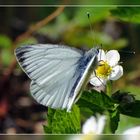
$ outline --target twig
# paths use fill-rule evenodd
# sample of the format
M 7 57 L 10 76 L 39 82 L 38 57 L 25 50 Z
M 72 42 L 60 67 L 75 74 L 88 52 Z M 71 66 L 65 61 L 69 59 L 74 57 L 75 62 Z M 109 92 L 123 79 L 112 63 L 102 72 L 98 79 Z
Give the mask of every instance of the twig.
M 32 35 L 32 33 L 36 31 L 47 24 L 59 15 L 63 11 L 65 7 L 64 6 L 60 6 L 62 7 L 57 8 L 54 12 L 44 19 L 38 22 L 34 25 L 29 28 L 26 32 L 22 34 L 17 37 L 13 44 L 13 49 L 16 47 L 19 42 L 26 39 Z M 15 56 L 11 63 L 7 69 L 8 70 L 5 70 L 4 76 L 3 80 L 4 80 L 3 83 L 5 83 L 4 81 L 8 81 L 7 80 L 12 73 L 16 66 L 17 60 L 16 62 Z
M 28 37 L 32 35 L 32 33 L 36 31 L 47 24 L 60 14 L 64 9 L 63 5 L 62 7 L 57 8 L 56 11 L 55 11 L 47 17 L 44 19 L 38 22 L 34 25 L 29 28 L 26 32 L 21 35 L 17 37 L 14 43 L 15 44 L 16 44 L 23 40 L 27 39 Z M 15 47 L 16 45 L 13 46 Z

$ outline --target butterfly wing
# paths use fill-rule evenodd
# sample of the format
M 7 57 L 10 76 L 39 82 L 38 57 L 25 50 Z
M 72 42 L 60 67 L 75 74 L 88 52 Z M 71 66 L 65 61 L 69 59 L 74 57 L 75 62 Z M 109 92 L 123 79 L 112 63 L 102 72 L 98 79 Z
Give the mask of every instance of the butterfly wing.
M 83 52 L 76 49 L 73 49 L 69 47 L 56 45 L 49 45 L 51 44 L 44 45 L 40 44 L 38 45 L 34 45 L 26 46 L 18 48 L 15 50 L 15 54 L 19 63 L 22 68 L 32 81 L 30 87 L 32 96 L 40 103 L 46 106 L 49 106 L 53 108 L 67 108 L 69 99 L 71 92 L 72 89 L 76 83 L 79 76 L 80 76 L 80 72 L 76 71 L 79 66 L 79 61 L 83 56 Z
M 68 111 L 71 109 L 73 102 L 74 102 L 78 101 L 76 100 L 79 99 L 81 92 L 85 87 L 89 80 L 91 75 L 95 69 L 95 68 L 97 64 L 97 56 L 99 52 L 99 50 L 96 46 L 96 48 L 94 48 L 85 53 L 83 57 L 80 59 L 79 63 L 78 70 L 80 73 L 79 77 L 77 78 L 76 83 L 75 83 L 71 93 L 72 96 L 70 96 L 67 108 L 67 112 Z

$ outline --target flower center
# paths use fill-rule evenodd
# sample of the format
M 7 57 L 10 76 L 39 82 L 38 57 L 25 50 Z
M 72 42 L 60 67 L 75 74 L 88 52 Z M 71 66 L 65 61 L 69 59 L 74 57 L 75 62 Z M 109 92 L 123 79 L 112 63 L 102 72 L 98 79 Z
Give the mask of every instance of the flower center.
M 111 74 L 112 68 L 106 61 L 100 61 L 98 66 L 95 71 L 96 71 L 96 75 L 100 78 L 106 78 Z

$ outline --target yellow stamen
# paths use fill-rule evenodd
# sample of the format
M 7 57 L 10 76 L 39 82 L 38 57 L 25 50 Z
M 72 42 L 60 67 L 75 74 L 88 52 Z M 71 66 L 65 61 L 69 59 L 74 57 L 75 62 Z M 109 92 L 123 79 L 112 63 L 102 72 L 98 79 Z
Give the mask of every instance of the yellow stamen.
M 98 66 L 95 71 L 96 71 L 96 75 L 100 78 L 106 78 L 111 74 L 112 68 L 106 61 L 100 61 Z

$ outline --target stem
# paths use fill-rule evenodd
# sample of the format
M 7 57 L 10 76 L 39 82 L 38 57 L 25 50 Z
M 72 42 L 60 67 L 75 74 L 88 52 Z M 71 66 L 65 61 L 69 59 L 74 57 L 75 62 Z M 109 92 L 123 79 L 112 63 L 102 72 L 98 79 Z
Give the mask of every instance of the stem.
M 106 85 L 106 94 L 109 96 L 111 96 L 112 92 L 112 82 L 110 81 L 108 81 Z

